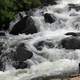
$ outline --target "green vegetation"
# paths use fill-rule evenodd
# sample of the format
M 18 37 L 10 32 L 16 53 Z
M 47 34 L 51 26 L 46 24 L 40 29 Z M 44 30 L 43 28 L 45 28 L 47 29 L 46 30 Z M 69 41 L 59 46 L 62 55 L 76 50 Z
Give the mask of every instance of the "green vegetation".
M 15 14 L 13 6 L 14 6 L 14 1 L 12 0 L 13 1 L 9 0 L 0 0 L 0 26 L 3 26 L 8 23 L 13 19 Z
M 23 11 L 28 9 L 37 7 L 41 5 L 41 4 L 40 0 L 0 0 L 0 29 L 2 27 L 6 27 L 9 23 L 10 21 L 14 19 L 16 14 L 20 11 Z

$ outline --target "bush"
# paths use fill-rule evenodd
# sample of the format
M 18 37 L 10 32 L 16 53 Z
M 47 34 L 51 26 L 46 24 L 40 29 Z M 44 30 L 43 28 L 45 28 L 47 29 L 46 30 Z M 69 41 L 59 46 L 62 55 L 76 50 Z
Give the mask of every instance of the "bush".
M 17 1 L 19 0 L 16 1 L 18 9 L 18 10 L 22 10 L 20 9 L 25 10 L 30 8 L 34 8 L 40 6 L 41 4 L 40 0 L 23 0 Z
M 3 28 L 8 29 L 5 27 L 8 27 L 10 22 L 10 21 L 14 19 L 16 14 L 20 11 L 23 11 L 28 9 L 37 7 L 41 5 L 41 4 L 40 0 L 0 0 L 0 29 Z
M 3 27 L 7 24 L 13 19 L 15 15 L 14 9 L 13 5 L 14 7 L 14 0 L 10 1 L 12 0 L 3 0 L 5 1 L 1 0 L 0 1 L 0 26 L 4 26 Z

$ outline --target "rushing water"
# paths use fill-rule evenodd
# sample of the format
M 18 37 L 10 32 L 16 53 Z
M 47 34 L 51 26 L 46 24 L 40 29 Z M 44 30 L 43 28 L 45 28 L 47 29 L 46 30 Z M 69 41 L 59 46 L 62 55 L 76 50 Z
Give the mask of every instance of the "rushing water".
M 6 71 L 4 72 L 1 71 L 0 74 L 0 80 L 39 80 L 35 78 L 47 76 L 59 76 L 68 75 L 74 73 L 78 73 L 79 66 L 78 68 L 78 66 L 80 62 L 80 50 L 76 49 L 77 50 L 67 50 L 63 48 L 59 48 L 59 46 L 58 46 L 61 40 L 62 39 L 67 37 L 68 36 L 64 35 L 65 33 L 70 32 L 79 32 L 80 30 L 80 11 L 78 11 L 78 12 L 73 9 L 69 11 L 68 9 L 68 5 L 66 4 L 72 3 L 76 3 L 80 4 L 80 1 L 78 0 L 61 0 L 63 1 L 58 1 L 59 4 L 58 5 L 45 7 L 42 9 L 37 9 L 32 17 L 35 22 L 35 26 L 36 25 L 39 32 L 35 34 L 31 35 L 19 34 L 21 35 L 15 36 L 7 35 L 8 40 L 4 43 L 8 44 L 6 45 L 8 52 L 10 49 L 10 47 L 8 46 L 15 45 L 19 42 L 24 42 L 29 49 L 29 50 L 33 52 L 34 55 L 33 56 L 31 59 L 27 60 L 28 64 L 31 67 L 28 69 L 21 69 L 17 70 L 12 67 L 11 65 L 7 64 L 6 67 Z M 54 48 L 50 48 L 46 46 L 43 47 L 41 51 L 37 50 L 33 45 L 40 41 L 49 41 L 54 44 Z M 56 17 L 56 21 L 54 23 L 50 24 L 45 22 L 44 19 L 43 14 L 45 13 L 50 13 L 54 15 Z

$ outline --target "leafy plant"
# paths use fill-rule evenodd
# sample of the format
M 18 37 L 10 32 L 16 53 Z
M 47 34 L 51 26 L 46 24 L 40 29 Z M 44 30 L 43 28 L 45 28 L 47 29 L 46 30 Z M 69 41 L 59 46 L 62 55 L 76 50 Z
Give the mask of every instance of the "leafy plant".
M 41 5 L 41 4 L 40 0 L 0 0 L 0 28 L 6 27 L 10 22 L 10 21 L 14 19 L 16 14 L 20 11 L 23 11 L 28 9 L 37 7 Z

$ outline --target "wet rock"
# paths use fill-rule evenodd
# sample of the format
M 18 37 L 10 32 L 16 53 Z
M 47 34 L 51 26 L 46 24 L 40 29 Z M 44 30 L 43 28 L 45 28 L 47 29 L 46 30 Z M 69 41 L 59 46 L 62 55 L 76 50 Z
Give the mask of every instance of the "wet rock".
M 44 43 L 44 41 L 40 41 L 40 42 L 34 44 L 34 46 L 35 46 L 37 50 L 41 51 L 43 47 Z
M 27 68 L 27 63 L 23 62 L 15 62 L 13 65 L 14 68 L 18 69 L 22 69 Z
M 55 45 L 51 42 L 45 42 L 46 47 L 51 48 L 55 47 L 53 46 Z
M 6 36 L 4 31 L 0 31 L 0 36 Z
M 52 48 L 54 47 L 53 43 L 48 41 L 41 41 L 35 44 L 34 45 L 37 50 L 41 51 L 43 48 L 43 47 Z
M 52 5 L 56 5 L 57 4 L 56 0 L 41 0 L 41 1 L 44 6 L 48 6 L 49 4 Z
M 0 42 L 0 55 L 2 54 L 2 50 L 5 48 L 3 46 L 4 42 Z
M 24 43 L 22 43 L 18 45 L 16 49 L 16 52 L 13 57 L 14 61 L 24 61 L 31 58 L 33 55 L 33 53 L 28 50 L 26 49 L 28 48 L 26 48 Z
M 54 15 L 47 13 L 45 13 L 44 16 L 45 22 L 48 23 L 54 23 L 56 21 L 56 17 Z
M 64 38 L 61 42 L 62 47 L 66 49 L 80 49 L 80 38 L 78 37 L 66 37 L 68 38 Z
M 22 33 L 29 34 L 37 33 L 37 30 L 35 24 L 33 20 L 30 16 L 27 16 L 23 18 L 18 22 L 16 23 L 10 32 L 10 34 L 17 35 Z
M 77 11 L 79 11 L 80 9 L 80 5 L 76 4 L 69 4 L 69 10 L 74 9 Z
M 0 60 L 0 71 L 4 71 L 3 61 L 2 63 Z
M 78 36 L 80 36 L 80 33 L 73 32 L 69 32 L 64 35 L 67 35 Z
M 80 73 L 80 62 L 79 64 L 79 75 Z
M 1 70 L 5 71 L 6 67 L 6 63 L 8 63 L 17 69 L 22 69 L 27 68 L 27 63 L 23 62 L 26 61 L 28 59 L 30 59 L 33 55 L 33 53 L 31 52 L 26 48 L 24 43 L 20 43 L 17 47 L 15 51 L 13 50 L 6 52 L 6 51 L 1 54 L 0 57 L 0 61 L 3 63 L 0 63 L 1 68 L 0 66 L 1 69 L 0 70 Z

